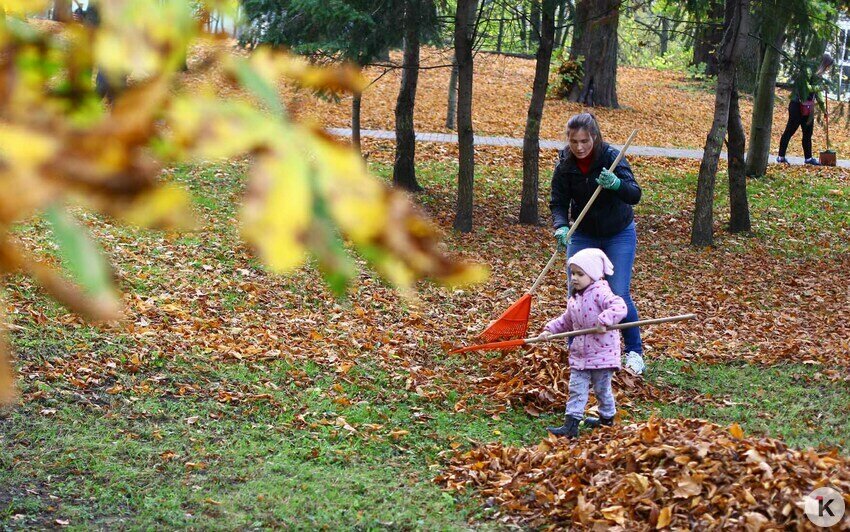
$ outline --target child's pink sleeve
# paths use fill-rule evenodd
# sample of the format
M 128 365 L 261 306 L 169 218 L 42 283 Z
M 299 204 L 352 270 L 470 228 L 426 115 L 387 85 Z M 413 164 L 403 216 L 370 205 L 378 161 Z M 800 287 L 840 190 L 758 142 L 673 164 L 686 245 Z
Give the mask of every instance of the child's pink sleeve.
M 622 298 L 610 292 L 605 298 L 602 307 L 604 310 L 599 314 L 598 319 L 600 324 L 607 327 L 618 323 L 626 316 L 627 312 L 626 304 Z
M 573 326 L 569 310 L 569 309 L 560 316 L 550 321 L 545 327 L 546 331 L 554 334 L 571 331 L 573 330 Z

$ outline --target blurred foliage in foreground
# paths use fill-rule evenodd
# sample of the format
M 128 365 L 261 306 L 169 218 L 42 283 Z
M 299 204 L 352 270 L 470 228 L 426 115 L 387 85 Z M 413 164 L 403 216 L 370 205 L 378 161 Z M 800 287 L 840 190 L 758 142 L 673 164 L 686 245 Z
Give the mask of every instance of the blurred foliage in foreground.
M 183 93 L 176 82 L 191 43 L 212 37 L 202 33 L 196 14 L 197 2 L 185 0 L 101 0 L 98 29 L 71 22 L 45 32 L 27 23 L 24 14 L 44 9 L 45 0 L 4 1 L 6 11 L 0 23 L 0 235 L 0 272 L 27 274 L 66 307 L 92 320 L 115 320 L 121 317 L 120 300 L 107 263 L 85 227 L 75 221 L 68 207 L 81 206 L 107 215 L 120 222 L 155 228 L 186 229 L 192 226 L 191 198 L 184 188 L 159 180 L 163 165 L 251 155 L 252 167 L 241 213 L 241 233 L 271 272 L 291 273 L 312 254 L 331 290 L 343 295 L 357 271 L 342 242 L 346 241 L 391 284 L 404 291 L 412 290 L 415 282 L 426 277 L 451 286 L 478 281 L 487 275 L 483 267 L 453 261 L 440 250 L 437 229 L 416 211 L 406 197 L 369 175 L 358 153 L 327 138 L 321 131 L 289 120 L 275 87 L 285 80 L 322 93 L 363 90 L 364 81 L 352 67 L 319 68 L 286 53 L 261 48 L 245 58 L 222 52 L 209 61 L 222 65 L 232 83 L 252 94 L 253 101 L 219 99 L 211 86 Z M 62 263 L 54 267 L 14 237 L 14 225 L 38 215 L 49 221 Z M 94 90 L 93 75 L 98 69 L 115 84 L 129 75 L 133 82 L 107 107 Z M 0 334 L 0 403 L 13 400 L 14 374 L 9 363 L 8 338 Z M 232 9 L 236 6 L 208 0 L 205 9 Z

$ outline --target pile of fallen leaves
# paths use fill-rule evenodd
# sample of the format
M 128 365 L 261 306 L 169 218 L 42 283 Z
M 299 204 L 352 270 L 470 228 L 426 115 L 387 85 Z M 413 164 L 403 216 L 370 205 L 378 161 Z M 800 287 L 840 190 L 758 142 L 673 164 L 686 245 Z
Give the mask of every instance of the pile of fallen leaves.
M 493 444 L 456 455 L 437 481 L 454 491 L 476 490 L 507 519 L 533 525 L 588 527 L 606 530 L 617 525 L 626 529 L 675 528 L 702 529 L 730 528 L 756 531 L 780 527 L 805 529 L 804 498 L 817 487 L 832 486 L 850 503 L 850 461 L 834 452 L 797 451 L 774 439 L 745 437 L 736 423 L 727 429 L 701 420 L 652 420 L 642 423 L 602 429 L 573 441 L 549 439 L 534 447 L 516 448 Z M 836 526 L 850 530 L 850 515 Z
M 545 412 L 562 409 L 568 398 L 570 372 L 567 349 L 564 344 L 555 344 L 536 346 L 529 349 L 518 349 L 503 352 L 498 356 L 484 360 L 482 364 L 485 375 L 477 379 L 476 386 L 477 393 L 488 395 L 504 402 L 520 406 L 530 415 L 537 416 Z M 682 390 L 673 390 L 665 386 L 654 385 L 639 377 L 620 371 L 614 375 L 613 387 L 618 407 L 630 409 L 635 401 L 648 402 L 663 402 L 668 404 L 695 403 L 705 404 L 715 399 L 698 393 L 687 394 Z M 591 408 L 596 401 L 592 397 Z

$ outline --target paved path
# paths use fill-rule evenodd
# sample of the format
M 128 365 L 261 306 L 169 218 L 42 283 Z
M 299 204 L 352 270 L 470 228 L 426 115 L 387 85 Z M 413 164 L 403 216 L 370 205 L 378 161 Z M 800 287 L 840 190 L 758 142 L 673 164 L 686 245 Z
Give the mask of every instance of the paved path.
M 653 147 L 632 145 L 629 149 L 628 155 L 650 156 L 675 158 L 702 159 L 704 150 Z M 475 145 L 521 147 L 524 140 L 520 138 L 483 136 L 476 135 L 474 139 Z M 456 134 L 416 132 L 416 140 L 422 142 L 458 143 L 458 138 Z M 373 138 L 391 140 L 395 140 L 395 131 L 374 130 L 362 129 L 361 138 Z M 559 149 L 564 147 L 563 141 L 541 140 L 540 145 L 541 149 Z M 336 136 L 351 137 L 351 128 L 329 128 L 328 132 Z M 804 160 L 802 157 L 788 157 L 789 162 L 793 164 L 803 164 Z M 850 169 L 850 160 L 837 160 L 837 166 Z M 770 158 L 772 165 L 775 158 L 774 154 Z M 613 145 L 619 149 L 622 145 Z M 722 158 L 727 157 L 724 151 Z

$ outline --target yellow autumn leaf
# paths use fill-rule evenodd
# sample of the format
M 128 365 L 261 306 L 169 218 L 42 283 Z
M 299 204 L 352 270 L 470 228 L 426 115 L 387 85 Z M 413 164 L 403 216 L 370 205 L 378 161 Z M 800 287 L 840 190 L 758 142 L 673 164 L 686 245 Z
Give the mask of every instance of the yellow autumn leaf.
M 275 80 L 282 77 L 302 87 L 319 91 L 329 91 L 335 93 L 344 92 L 358 93 L 363 91 L 368 87 L 369 83 L 356 66 L 349 63 L 345 63 L 330 67 L 324 66 L 316 66 L 305 59 L 291 54 L 284 54 L 270 51 L 262 53 L 256 60 L 263 63 L 262 72 L 273 75 Z
M 191 208 L 191 198 L 189 192 L 184 187 L 170 183 L 155 188 L 139 196 L 123 214 L 123 218 L 129 223 L 143 227 L 178 229 L 189 229 L 195 226 L 195 222 Z
M 257 162 L 251 175 L 249 187 L 242 214 L 242 236 L 257 249 L 263 263 L 273 272 L 287 273 L 301 265 L 305 258 L 304 236 L 311 221 L 313 200 L 309 182 L 310 170 L 306 161 L 298 154 L 289 152 L 277 154 L 273 157 L 264 157 Z
M 642 494 L 647 491 L 649 485 L 649 481 L 647 477 L 638 473 L 631 473 L 626 476 L 626 480 L 632 487 L 636 491 L 638 495 Z
M 490 270 L 488 266 L 480 264 L 468 263 L 461 263 L 457 269 L 452 273 L 438 279 L 441 284 L 451 288 L 457 288 L 483 282 L 489 278 L 490 274 Z
M 0 161 L 13 168 L 32 169 L 52 158 L 58 149 L 57 141 L 49 136 L 32 130 L 32 129 L 6 123 L 0 123 Z
M 48 0 L 4 0 L 2 3 L 2 9 L 4 9 L 7 15 L 24 15 L 44 11 L 47 6 Z
M 163 71 L 172 71 L 180 67 L 189 42 L 197 33 L 197 23 L 194 19 L 192 4 L 183 0 L 163 0 L 156 2 L 145 0 L 127 0 L 120 2 L 106 2 L 102 7 L 102 28 L 96 34 L 95 49 L 96 62 L 109 74 L 118 76 L 132 74 L 139 79 Z
M 600 511 L 605 518 L 609 520 L 613 521 L 621 525 L 625 524 L 625 508 L 620 505 L 613 506 L 601 509 Z
M 316 159 L 318 183 L 322 194 L 328 202 L 333 219 L 346 235 L 356 243 L 366 242 L 380 233 L 384 228 L 388 219 L 386 200 L 386 191 L 382 183 L 368 173 L 359 154 L 349 147 L 319 137 L 314 133 L 304 130 L 305 137 Z
M 189 151 L 192 157 L 205 160 L 230 158 L 249 152 L 260 146 L 266 146 L 277 143 L 283 144 L 282 139 L 287 136 L 282 125 L 270 119 L 260 111 L 243 102 L 217 102 L 211 93 L 176 98 L 170 110 L 168 120 L 171 127 L 170 133 L 176 145 Z
M 0 405 L 8 404 L 15 400 L 15 375 L 10 362 L 5 338 L 0 338 Z
M 236 0 L 202 0 L 201 3 L 208 11 L 215 11 L 234 19 L 237 15 L 237 11 L 240 3 Z
M 375 267 L 382 276 L 393 285 L 400 288 L 410 287 L 416 278 L 415 274 L 403 261 L 392 255 L 385 253 L 380 256 L 374 263 Z
M 672 510 L 670 506 L 666 506 L 659 512 L 658 520 L 656 525 L 656 529 L 660 529 L 669 526 L 671 522 L 672 518 Z
M 733 422 L 729 427 L 729 431 L 732 436 L 738 439 L 744 439 L 744 432 L 740 426 L 737 422 Z
M 267 82 L 273 85 L 277 84 L 283 74 L 285 57 L 283 54 L 275 53 L 269 46 L 261 46 L 254 50 L 249 59 L 249 63 L 252 69 L 263 79 Z M 232 64 L 235 60 L 232 56 L 225 60 Z

